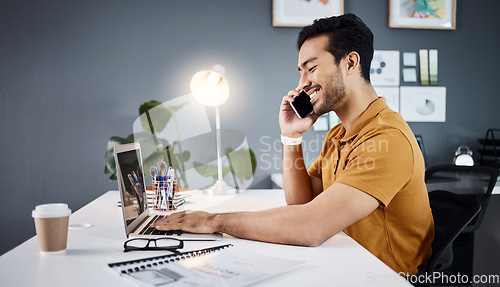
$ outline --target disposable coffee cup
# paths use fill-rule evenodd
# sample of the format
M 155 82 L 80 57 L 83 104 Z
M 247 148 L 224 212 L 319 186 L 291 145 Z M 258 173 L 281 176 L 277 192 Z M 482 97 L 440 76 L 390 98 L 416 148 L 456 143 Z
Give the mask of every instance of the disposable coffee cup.
M 39 247 L 41 254 L 48 255 L 64 254 L 66 252 L 69 218 L 71 212 L 67 204 L 60 203 L 37 205 L 32 212 L 32 217 L 34 218 L 36 231 Z

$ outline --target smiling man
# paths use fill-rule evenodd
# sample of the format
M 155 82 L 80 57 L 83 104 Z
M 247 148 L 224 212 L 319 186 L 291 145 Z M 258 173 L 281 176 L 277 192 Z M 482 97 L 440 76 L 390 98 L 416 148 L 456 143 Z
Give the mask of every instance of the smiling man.
M 200 233 L 222 232 L 241 238 L 277 243 L 310 246 L 316 246 L 342 230 L 397 272 L 416 274 L 423 271 L 430 254 L 434 228 L 424 177 L 425 172 L 423 158 L 412 131 L 399 114 L 389 109 L 384 98 L 378 97 L 370 82 L 369 72 L 373 51 L 373 35 L 367 26 L 353 14 L 317 20 L 300 32 L 297 43 L 299 51 L 298 69 L 300 73 L 299 86 L 283 98 L 280 109 L 279 120 L 283 145 L 283 178 L 287 206 L 264 211 L 211 214 L 204 212 L 177 212 L 153 225 L 160 230 L 181 230 Z M 320 154 L 307 170 L 302 153 L 302 134 L 308 130 L 320 115 L 334 110 L 342 122 L 328 132 Z M 302 89 L 310 96 L 314 113 L 303 119 L 297 118 L 290 104 Z

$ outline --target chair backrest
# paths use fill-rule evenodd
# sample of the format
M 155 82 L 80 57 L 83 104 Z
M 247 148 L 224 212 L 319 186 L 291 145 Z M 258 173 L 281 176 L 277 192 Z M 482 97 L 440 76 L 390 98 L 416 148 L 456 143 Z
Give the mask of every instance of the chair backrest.
M 434 239 L 432 243 L 432 254 L 427 264 L 426 272 L 429 274 L 435 271 L 443 270 L 450 266 L 453 260 L 452 244 L 455 239 L 467 225 L 479 212 L 481 208 L 480 204 L 475 201 L 468 200 L 460 195 L 455 194 L 444 190 L 436 190 L 429 192 L 429 200 L 433 215 L 435 232 Z
M 445 190 L 462 196 L 468 199 L 477 201 L 481 206 L 481 211 L 469 224 L 462 232 L 472 232 L 479 228 L 485 213 L 487 205 L 494 187 L 496 183 L 498 175 L 498 170 L 492 167 L 478 166 L 466 166 L 444 165 L 430 167 L 426 170 L 425 179 L 428 191 L 439 190 Z
M 415 135 L 415 137 L 416 139 L 422 154 L 424 159 L 425 168 L 427 169 L 428 167 L 426 154 L 424 146 L 423 137 L 420 135 Z

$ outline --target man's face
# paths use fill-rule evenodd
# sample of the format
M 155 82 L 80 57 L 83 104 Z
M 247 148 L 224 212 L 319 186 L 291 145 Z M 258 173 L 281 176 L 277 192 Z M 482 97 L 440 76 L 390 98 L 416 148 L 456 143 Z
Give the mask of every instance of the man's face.
M 333 110 L 337 110 L 341 105 L 346 95 L 345 87 L 342 72 L 338 65 L 336 65 L 334 56 L 326 50 L 330 38 L 326 35 L 322 35 L 306 40 L 299 51 L 299 59 L 298 68 L 301 75 L 298 88 L 306 90 L 310 96 L 314 112 L 317 116 Z

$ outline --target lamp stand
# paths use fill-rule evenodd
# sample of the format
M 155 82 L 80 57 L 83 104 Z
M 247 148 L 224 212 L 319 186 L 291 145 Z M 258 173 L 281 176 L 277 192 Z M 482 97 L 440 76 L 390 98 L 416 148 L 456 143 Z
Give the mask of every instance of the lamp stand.
M 235 194 L 239 191 L 235 187 L 231 186 L 224 182 L 223 178 L 222 167 L 222 158 L 221 145 L 220 124 L 220 120 L 219 107 L 215 105 L 216 119 L 216 132 L 217 154 L 218 178 L 215 184 L 204 189 L 203 190 L 204 193 L 212 195 L 228 195 Z

